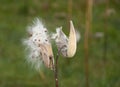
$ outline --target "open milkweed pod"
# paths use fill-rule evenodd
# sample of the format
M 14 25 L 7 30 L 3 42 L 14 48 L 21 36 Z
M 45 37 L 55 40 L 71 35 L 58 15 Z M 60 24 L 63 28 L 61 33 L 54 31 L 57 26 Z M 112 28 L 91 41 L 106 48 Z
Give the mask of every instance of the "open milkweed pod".
M 72 22 L 71 20 L 70 23 L 70 29 L 69 38 L 66 36 L 62 30 L 62 27 L 56 29 L 56 34 L 53 34 L 52 38 L 55 39 L 56 44 L 58 49 L 58 52 L 59 50 L 61 54 L 65 57 L 73 57 L 75 54 L 77 45 L 75 44 L 77 44 L 76 39 L 76 34 L 73 23 Z
M 41 53 L 40 53 L 44 62 L 45 65 L 52 70 L 54 69 L 54 61 L 52 49 L 51 44 L 46 44 L 42 45 L 41 43 Z
M 67 57 L 67 49 L 68 39 L 64 33 L 63 34 L 62 27 L 60 27 L 56 29 L 56 33 L 54 34 L 52 34 L 52 39 L 54 39 L 57 46 L 58 51 L 65 57 Z
M 68 43 L 67 56 L 69 57 L 73 57 L 75 55 L 77 46 L 76 35 L 76 34 L 73 23 L 74 22 L 70 21 L 70 31 L 69 36 Z
M 33 25 L 30 27 L 28 27 L 28 33 L 32 34 L 31 35 L 29 38 L 24 41 L 27 46 L 29 52 L 27 60 L 30 64 L 38 70 L 39 70 L 40 67 L 42 62 L 44 63 L 46 67 L 51 69 L 52 71 L 54 68 L 54 58 L 51 44 L 49 38 L 49 34 L 48 36 L 47 30 L 39 19 L 35 20 Z

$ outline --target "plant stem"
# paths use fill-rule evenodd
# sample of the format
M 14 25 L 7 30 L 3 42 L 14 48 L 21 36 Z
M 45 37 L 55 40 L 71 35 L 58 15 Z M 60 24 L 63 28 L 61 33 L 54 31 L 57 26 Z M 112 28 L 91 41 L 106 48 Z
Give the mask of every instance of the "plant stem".
M 58 60 L 61 50 L 62 49 L 66 46 L 64 46 L 60 48 L 57 52 L 55 64 L 54 74 L 55 76 L 55 87 L 59 87 L 58 82 Z
M 86 83 L 86 87 L 89 87 L 89 45 L 88 47 L 89 41 L 89 36 L 91 27 L 92 17 L 92 6 L 93 2 L 92 4 L 93 1 L 91 0 L 87 0 L 87 4 L 86 13 L 86 27 L 85 34 L 84 39 L 85 37 L 84 41 L 84 45 L 85 55 L 85 77 Z
M 58 84 L 58 60 L 60 52 L 61 51 L 58 51 L 56 57 L 55 64 L 55 68 L 54 72 L 55 76 L 55 87 L 56 87 L 60 86 Z

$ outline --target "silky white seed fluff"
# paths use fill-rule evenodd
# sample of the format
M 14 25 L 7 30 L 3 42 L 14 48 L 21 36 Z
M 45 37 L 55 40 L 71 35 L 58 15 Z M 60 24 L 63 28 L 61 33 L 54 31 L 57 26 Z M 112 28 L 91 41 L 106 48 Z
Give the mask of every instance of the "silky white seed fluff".
M 28 63 L 34 68 L 37 70 L 39 70 L 41 66 L 42 61 L 43 63 L 42 58 L 40 54 L 41 48 L 40 49 L 40 44 L 44 44 L 45 42 L 45 44 L 50 43 L 48 38 L 47 31 L 47 30 L 39 19 L 36 19 L 33 23 L 33 25 L 32 26 L 28 26 L 28 29 L 27 30 L 30 35 L 31 33 L 31 36 L 23 41 L 26 46 L 27 51 L 28 53 L 28 57 L 26 58 Z
M 62 50 L 60 51 L 65 58 L 67 56 L 67 52 L 68 42 L 68 38 L 64 33 L 62 30 L 62 27 L 58 27 L 60 28 L 56 28 L 56 33 L 54 34 L 52 34 L 52 39 L 54 39 L 57 46 L 58 50 Z
M 53 33 L 51 38 L 54 39 L 55 39 L 56 42 L 62 41 L 66 39 L 67 41 L 68 39 L 68 37 L 63 33 L 62 28 L 63 27 L 60 27 L 56 28 L 56 33 Z

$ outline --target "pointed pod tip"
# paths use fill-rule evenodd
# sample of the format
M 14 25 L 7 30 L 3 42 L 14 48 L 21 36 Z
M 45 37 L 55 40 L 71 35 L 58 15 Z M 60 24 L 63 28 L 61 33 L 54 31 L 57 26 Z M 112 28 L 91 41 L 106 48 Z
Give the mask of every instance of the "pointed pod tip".
M 72 20 L 70 20 L 70 30 L 68 44 L 68 49 L 67 53 L 68 57 L 73 57 L 75 55 L 77 46 L 76 43 L 76 35 L 74 26 Z
M 73 23 L 71 19 L 70 22 L 71 23 Z

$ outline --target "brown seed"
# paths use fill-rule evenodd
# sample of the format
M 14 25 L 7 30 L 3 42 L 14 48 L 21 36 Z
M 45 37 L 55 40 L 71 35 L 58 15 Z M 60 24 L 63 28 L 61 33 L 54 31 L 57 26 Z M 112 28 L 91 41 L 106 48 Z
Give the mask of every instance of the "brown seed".
M 44 31 L 47 32 L 47 30 Z
M 41 51 L 40 54 L 41 55 L 42 55 Z
M 40 44 L 38 44 L 38 47 L 40 47 Z
M 51 60 L 52 58 L 50 55 L 49 59 Z

